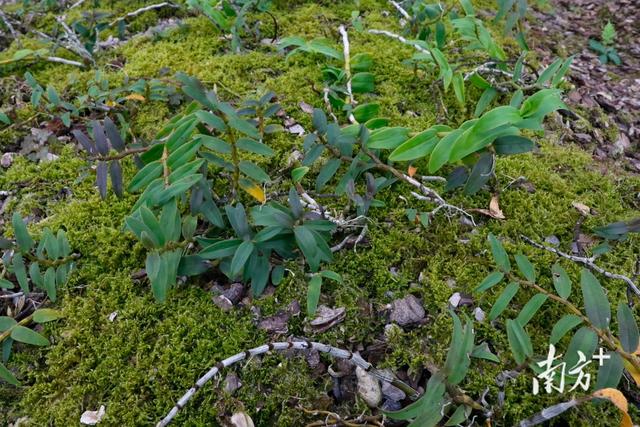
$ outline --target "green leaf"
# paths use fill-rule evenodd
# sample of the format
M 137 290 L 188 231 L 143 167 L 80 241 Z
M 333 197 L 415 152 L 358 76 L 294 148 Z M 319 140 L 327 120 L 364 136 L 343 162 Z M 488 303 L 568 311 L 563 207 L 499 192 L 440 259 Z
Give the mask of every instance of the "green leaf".
M 453 75 L 453 80 L 452 80 L 454 92 L 457 100 L 460 106 L 465 106 L 465 89 L 464 78 L 460 72 L 458 72 Z
M 19 252 L 14 254 L 12 261 L 12 265 L 14 270 L 14 273 L 17 279 L 21 289 L 26 295 L 29 293 L 29 284 L 26 270 L 24 262 L 22 255 Z
M 603 361 L 603 365 L 598 368 L 597 379 L 595 390 L 598 390 L 606 388 L 617 388 L 621 378 L 622 378 L 624 367 L 624 363 L 622 358 L 618 352 L 610 351 L 606 353 L 610 358 Z
M 263 143 L 247 138 L 240 138 L 236 143 L 237 148 L 252 153 L 261 155 L 267 157 L 271 157 L 276 153 L 270 147 Z
M 598 345 L 598 336 L 593 330 L 587 327 L 581 327 L 573 337 L 568 347 L 564 357 L 564 360 L 569 368 L 573 367 L 579 360 L 579 356 L 578 352 L 581 351 L 588 360 L 590 360 Z
M 516 135 L 507 135 L 496 139 L 493 143 L 493 147 L 498 155 L 511 155 L 524 153 L 532 151 L 535 147 L 535 144 L 530 139 Z
M 300 182 L 304 175 L 309 171 L 309 167 L 305 166 L 301 167 L 299 167 L 292 170 L 291 174 L 293 182 L 296 183 Z
M 278 265 L 274 266 L 271 272 L 271 281 L 274 286 L 276 286 L 281 283 L 282 279 L 283 279 L 285 270 L 283 266 L 281 265 Z
M 475 292 L 484 292 L 500 282 L 504 277 L 504 273 L 496 271 L 486 276 L 484 280 L 476 287 Z
M 353 93 L 366 93 L 373 92 L 375 88 L 375 77 L 372 73 L 368 72 L 361 72 L 353 75 L 351 80 L 352 90 Z
M 17 244 L 19 248 L 22 252 L 26 252 L 30 250 L 33 246 L 34 242 L 28 232 L 25 224 L 22 218 L 17 211 L 12 215 L 12 223 Z
M 539 120 L 551 112 L 562 108 L 566 108 L 566 105 L 562 102 L 559 89 L 543 89 L 532 95 L 524 101 L 520 109 L 520 114 L 523 119 L 530 118 Z
M 16 386 L 20 385 L 18 381 L 11 371 L 9 371 L 1 362 L 0 365 L 0 379 L 1 379 L 15 386 Z
M 386 416 L 394 420 L 407 420 L 421 416 L 423 414 L 431 415 L 435 417 L 441 416 L 441 408 L 442 402 L 446 388 L 445 379 L 442 374 L 439 372 L 430 377 L 426 387 L 425 393 L 416 401 L 401 410 L 388 412 L 383 411 Z
M 582 318 L 576 315 L 572 314 L 567 314 L 560 319 L 554 326 L 551 333 L 550 340 L 550 344 L 555 344 L 559 342 L 568 332 L 582 323 Z
M 327 130 L 327 119 L 326 115 L 323 110 L 316 108 L 313 109 L 312 123 L 315 130 L 316 130 L 321 134 L 325 134 Z
M 44 346 L 49 345 L 49 341 L 44 337 L 38 333 L 26 327 L 19 325 L 17 325 L 11 329 L 11 338 L 16 341 L 28 344 L 39 346 Z
M 230 271 L 232 277 L 237 277 L 243 270 L 249 258 L 253 252 L 255 248 L 253 242 L 249 241 L 245 241 L 239 245 L 232 259 L 231 264 Z
M 33 312 L 33 321 L 37 323 L 44 323 L 59 319 L 64 317 L 61 311 L 45 308 L 43 309 L 39 309 Z
M 359 123 L 364 123 L 371 119 L 375 118 L 379 112 L 380 108 L 379 104 L 372 103 L 363 104 L 359 105 L 352 110 L 352 114 Z
M 510 272 L 511 266 L 508 256 L 501 242 L 491 233 L 489 233 L 488 238 L 493 256 L 496 263 L 499 268 L 506 273 Z
M 328 270 L 324 270 L 318 273 L 322 276 L 322 277 L 330 279 L 335 281 L 339 283 L 343 283 L 342 277 L 337 273 L 333 271 Z
M 519 290 L 519 283 L 513 282 L 507 285 L 496 301 L 493 305 L 489 314 L 489 320 L 492 321 L 499 317 L 502 312 L 506 309 L 510 302 Z
M 0 316 L 0 332 L 3 332 L 8 330 L 16 325 L 17 325 L 17 321 L 14 319 L 10 317 L 4 316 Z
M 521 254 L 517 254 L 515 257 L 516 263 L 520 271 L 525 278 L 530 282 L 535 283 L 536 279 L 536 275 L 535 268 L 528 259 L 527 257 Z
M 389 160 L 394 161 L 406 161 L 413 160 L 425 157 L 431 153 L 440 139 L 437 134 L 440 132 L 448 132 L 452 130 L 448 126 L 440 125 L 436 125 L 410 138 L 395 149 L 389 156 Z
M 238 165 L 240 169 L 244 174 L 253 179 L 261 183 L 270 182 L 270 177 L 262 168 L 251 162 L 243 160 Z
M 539 76 L 536 82 L 536 85 L 543 85 L 549 81 L 550 81 L 553 76 L 559 69 L 562 65 L 563 60 L 559 58 L 547 67 Z
M 129 184 L 128 189 L 129 192 L 135 192 L 145 187 L 157 178 L 161 176 L 163 169 L 163 167 L 160 161 L 155 161 L 148 164 L 139 171 L 133 178 Z
M 466 323 L 463 329 L 460 319 L 454 312 L 450 312 L 453 318 L 454 326 L 450 346 L 445 363 L 444 368 L 448 382 L 455 385 L 461 382 L 466 375 L 470 365 L 470 355 L 473 350 L 473 344 L 474 337 L 472 324 Z
M 546 295 L 540 293 L 533 296 L 525 305 L 517 317 L 517 321 L 524 327 L 533 317 L 548 298 Z
M 560 68 L 554 77 L 552 81 L 552 84 L 554 87 L 558 85 L 562 80 L 568 71 L 571 64 L 575 55 L 572 55 L 565 60 Z
M 467 16 L 475 16 L 475 11 L 470 0 L 460 0 L 460 3 L 464 11 Z
M 638 349 L 639 339 L 640 338 L 638 326 L 635 320 L 633 312 L 629 307 L 629 306 L 620 301 L 617 308 L 617 316 L 619 333 L 619 337 L 622 347 L 626 352 L 633 353 Z
M 54 267 L 48 267 L 45 273 L 43 280 L 44 284 L 44 288 L 48 296 L 52 301 L 56 301 L 56 273 Z
M 8 289 L 12 289 L 14 286 L 15 285 L 11 282 L 3 278 L 0 278 L 0 288 Z
M 529 357 L 533 354 L 532 344 L 530 338 L 519 322 L 515 320 L 509 319 L 506 323 L 507 335 L 508 341 L 513 354 L 514 359 L 516 363 L 521 364 Z
M 500 359 L 494 354 L 490 350 L 486 342 L 482 342 L 481 344 L 475 346 L 472 353 L 471 352 L 471 357 L 488 360 L 496 363 L 500 363 Z
M 219 117 L 208 111 L 199 110 L 194 114 L 202 123 L 206 124 L 219 131 L 223 133 L 226 129 L 226 126 L 223 120 Z
M 495 159 L 493 154 L 489 152 L 484 152 L 474 166 L 465 185 L 464 190 L 465 194 L 470 195 L 477 193 L 489 180 L 491 178 L 494 168 Z
M 432 150 L 428 166 L 429 173 L 434 173 L 448 162 L 453 148 L 456 141 L 463 133 L 463 129 L 456 129 L 450 132 L 437 142 L 437 144 Z
M 7 125 L 11 124 L 11 119 L 4 113 L 0 112 L 0 122 L 1 122 Z
M 144 224 L 151 233 L 156 242 L 158 242 L 158 246 L 163 246 L 166 241 L 165 234 L 163 228 L 158 221 L 153 213 L 145 206 L 141 206 L 139 210 L 140 216 Z
M 566 271 L 557 263 L 555 263 L 552 268 L 552 274 L 554 286 L 558 295 L 564 299 L 568 298 L 571 292 L 571 280 L 568 275 Z
M 474 113 L 474 117 L 478 117 L 482 114 L 497 95 L 497 90 L 491 87 L 485 89 L 477 103 Z
M 231 239 L 218 242 L 206 247 L 198 254 L 201 258 L 206 259 L 219 259 L 229 257 L 235 254 L 236 251 L 242 242 L 242 240 L 238 239 Z
M 367 147 L 371 149 L 385 149 L 389 150 L 394 149 L 407 140 L 409 129 L 402 127 L 385 127 L 372 131 L 367 142 Z
M 320 263 L 318 256 L 318 250 L 314 236 L 310 229 L 304 226 L 294 226 L 294 233 L 297 245 L 302 251 L 312 271 L 317 271 Z
M 307 312 L 308 316 L 313 316 L 316 311 L 320 296 L 322 281 L 322 277 L 319 275 L 315 275 L 310 279 L 307 294 Z
M 231 154 L 232 150 L 231 145 L 227 142 L 217 137 L 206 135 L 201 135 L 199 134 L 194 137 L 200 140 L 204 146 L 210 150 L 214 151 L 221 154 Z
M 341 160 L 337 158 L 332 158 L 327 161 L 321 168 L 316 179 L 316 183 L 315 188 L 317 192 L 320 192 L 324 187 L 333 177 L 335 175 L 341 164 Z
M 603 329 L 607 329 L 611 318 L 611 312 L 609 302 L 597 278 L 589 270 L 581 269 L 581 285 L 586 314 L 590 321 L 597 327 Z

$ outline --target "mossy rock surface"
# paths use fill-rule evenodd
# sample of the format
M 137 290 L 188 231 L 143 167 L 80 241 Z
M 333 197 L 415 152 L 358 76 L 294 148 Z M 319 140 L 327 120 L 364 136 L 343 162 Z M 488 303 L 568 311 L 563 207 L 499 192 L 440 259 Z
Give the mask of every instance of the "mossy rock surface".
M 69 145 L 58 152 L 58 160 L 37 164 L 18 158 L 8 170 L 0 169 L 0 188 L 16 194 L 6 211 L 29 215 L 37 208 L 45 219 L 32 227 L 36 234 L 45 227 L 66 229 L 73 250 L 83 254 L 77 269 L 55 305 L 63 311 L 65 318 L 44 328 L 53 345 L 37 350 L 16 346 L 10 366 L 23 384 L 18 388 L 0 384 L 0 424 L 5 425 L 25 416 L 26 425 L 76 426 L 83 411 L 107 406 L 101 426 L 152 425 L 164 416 L 183 392 L 216 361 L 275 339 L 258 328 L 249 305 L 226 313 L 212 303 L 212 296 L 203 280 L 189 280 L 173 291 L 165 304 L 154 303 L 147 281 L 132 280 L 132 274 L 144 267 L 145 248 L 123 229 L 123 221 L 136 200 L 136 195 L 101 200 L 92 184 L 92 172 Z M 428 228 L 407 221 L 405 208 L 429 209 L 411 197 L 409 189 L 398 184 L 378 195 L 387 206 L 370 210 L 368 244 L 340 252 L 330 268 L 343 276 L 344 284 L 326 282 L 322 289 L 321 303 L 346 308 L 345 321 L 321 334 L 307 334 L 303 317 L 291 318 L 288 334 L 351 349 L 368 346 L 385 337 L 384 306 L 410 293 L 422 298 L 428 317 L 426 325 L 387 334 L 387 349 L 379 366 L 416 372 L 428 359 L 443 364 L 452 331 L 447 301 L 455 291 L 469 294 L 493 267 L 486 240 L 489 231 L 500 237 L 511 254 L 523 252 L 536 264 L 543 283 L 551 287 L 550 269 L 556 257 L 523 243 L 521 234 L 540 241 L 553 234 L 567 247 L 572 240 L 578 215 L 571 202 L 583 202 L 599 214 L 585 220 L 583 230 L 638 214 L 640 177 L 613 170 L 604 171 L 586 152 L 559 142 L 560 126 L 550 122 L 551 130 L 533 135 L 540 148 L 532 153 L 499 159 L 496 167 L 505 221 L 480 218 L 476 229 L 459 224 L 458 218 L 437 217 Z M 269 46 L 257 45 L 253 51 L 229 54 L 228 44 L 205 17 L 186 17 L 182 25 L 160 38 L 138 37 L 102 56 L 98 64 L 115 87 L 122 83 L 125 75 L 131 79 L 158 77 L 164 69 L 192 74 L 230 100 L 253 95 L 266 88 L 275 92 L 287 113 L 308 129 L 311 120 L 298 105 L 302 101 L 321 108 L 324 102 L 311 87 L 319 82 L 324 58 L 311 55 L 292 56 L 288 61 Z M 239 410 L 247 412 L 257 425 L 299 426 L 313 419 L 297 407 L 335 410 L 346 416 L 367 410 L 363 401 L 335 406 L 330 400 L 331 380 L 327 375 L 315 376 L 303 358 L 273 354 L 234 367 L 243 385 L 233 396 L 224 392 L 222 379 L 210 382 L 179 415 L 176 425 L 224 425 L 229 415 Z M 381 113 L 394 124 L 418 131 L 436 123 L 437 109 L 429 76 L 418 77 L 400 61 L 413 55 L 412 49 L 388 38 L 351 31 L 352 53 L 369 52 L 375 57 L 376 94 L 369 97 L 381 105 Z M 322 36 L 337 40 L 337 28 L 357 7 L 351 2 L 297 2 L 275 2 L 280 35 Z M 497 374 L 513 367 L 502 319 L 493 324 L 476 322 L 477 341 L 488 341 L 503 363 L 476 361 L 462 387 L 477 400 L 488 387 L 488 399 L 498 400 Z M 494 425 L 511 425 L 571 395 L 532 396 L 532 373 L 527 371 L 504 387 L 504 405 L 495 411 Z M 290 265 L 293 272 L 269 295 L 251 302 L 265 316 L 273 315 L 293 301 L 305 301 L 306 283 L 300 266 Z M 71 94 L 81 94 L 93 73 L 50 64 L 37 64 L 30 69 L 41 83 L 49 83 Z M 130 129 L 138 138 L 150 139 L 177 110 L 162 103 L 141 104 Z M 584 405 L 558 418 L 557 425 L 615 425 L 618 415 L 609 405 Z M 599 260 L 606 269 L 634 272 L 640 239 L 633 235 Z M 564 314 L 559 307 L 548 302 L 528 327 L 537 353 L 544 354 L 552 324 Z M 391 8 L 386 2 L 369 0 L 359 2 L 368 26 L 398 31 L 397 20 L 385 15 Z M 279 153 L 262 166 L 279 171 L 293 149 L 301 147 L 302 141 L 291 134 L 280 134 L 270 143 Z M 485 191 L 471 198 L 457 193 L 447 195 L 452 204 L 486 209 L 492 195 Z M 624 282 L 602 279 L 612 306 L 626 299 Z M 460 124 L 471 112 L 461 110 L 451 92 L 444 97 L 451 124 Z M 137 17 L 132 24 L 143 30 L 165 14 L 154 12 Z M 476 297 L 475 304 L 489 312 L 498 290 Z M 139 7 L 127 2 L 113 2 L 115 16 Z M 513 306 L 520 309 L 533 294 L 520 291 Z M 117 72 L 105 65 L 114 58 L 124 58 L 123 68 Z M 523 176 L 536 190 L 508 185 Z M 20 137 L 19 131 L 2 135 L 3 146 Z M 561 263 L 576 278 L 579 270 L 573 263 Z M 130 179 L 136 171 L 132 164 L 125 165 L 125 176 Z M 270 20 L 262 16 L 265 34 L 270 34 Z M 341 201 L 327 203 L 330 209 L 342 209 Z M 515 316 L 518 312 L 509 308 L 501 319 Z M 480 95 L 469 93 L 469 106 Z M 9 56 L 17 49 L 14 45 L 3 55 Z M 426 170 L 426 164 L 417 162 L 418 170 Z

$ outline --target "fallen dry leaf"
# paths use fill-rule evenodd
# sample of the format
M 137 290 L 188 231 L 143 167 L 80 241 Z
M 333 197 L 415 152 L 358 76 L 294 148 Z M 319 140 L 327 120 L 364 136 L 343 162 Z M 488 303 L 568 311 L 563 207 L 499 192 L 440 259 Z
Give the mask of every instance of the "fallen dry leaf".
M 332 308 L 322 305 L 317 308 L 316 316 L 310 323 L 312 330 L 316 332 L 323 332 L 327 330 L 333 326 L 339 323 L 344 319 L 346 315 L 346 311 L 344 307 Z
M 410 177 L 413 177 L 417 171 L 417 168 L 413 166 L 409 166 L 408 168 L 408 172 L 407 172 Z
M 490 202 L 489 206 L 489 210 L 493 217 L 497 219 L 505 219 L 505 217 L 499 205 L 499 196 L 497 195 L 493 195 Z

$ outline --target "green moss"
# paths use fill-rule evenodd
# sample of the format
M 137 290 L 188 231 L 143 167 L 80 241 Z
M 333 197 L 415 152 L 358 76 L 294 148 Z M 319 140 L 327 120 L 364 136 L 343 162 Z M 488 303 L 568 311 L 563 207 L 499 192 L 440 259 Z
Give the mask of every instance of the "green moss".
M 31 425 L 65 425 L 76 422 L 84 410 L 106 405 L 105 425 L 147 425 L 157 421 L 208 367 L 227 356 L 273 339 L 256 327 L 253 313 L 247 306 L 225 314 L 212 303 L 205 277 L 179 285 L 166 304 L 154 303 L 146 281 L 131 280 L 132 274 L 144 267 L 145 249 L 121 227 L 137 196 L 100 200 L 93 185 L 93 171 L 67 146 L 58 160 L 37 165 L 18 158 L 10 169 L 0 172 L 0 189 L 13 191 L 15 198 L 5 209 L 27 215 L 42 210 L 46 219 L 30 227 L 37 233 L 44 227 L 65 229 L 74 250 L 82 255 L 72 279 L 61 293 L 60 304 L 66 320 L 46 326 L 53 346 L 39 350 L 18 348 L 9 364 L 26 386 L 18 389 L 0 385 L 0 424 L 27 415 Z M 370 210 L 369 243 L 338 253 L 330 268 L 342 274 L 345 283 L 324 282 L 320 303 L 347 308 L 345 321 L 323 333 L 307 333 L 302 315 L 291 319 L 288 333 L 353 349 L 385 339 L 386 305 L 410 292 L 423 298 L 428 322 L 414 329 L 387 331 L 387 350 L 379 365 L 416 372 L 428 361 L 443 363 L 449 344 L 452 323 L 446 308 L 453 292 L 469 293 L 493 267 L 485 240 L 489 231 L 501 237 L 510 253 L 523 252 L 535 263 L 544 285 L 550 286 L 550 267 L 555 261 L 554 255 L 536 250 L 521 242 L 521 233 L 540 240 L 553 233 L 568 247 L 579 214 L 570 206 L 575 200 L 587 204 L 600 213 L 584 222 L 583 230 L 637 214 L 640 178 L 619 174 L 602 174 L 584 151 L 555 145 L 550 133 L 537 153 L 499 159 L 497 167 L 504 222 L 475 216 L 481 226 L 473 230 L 458 223 L 457 217 L 438 216 L 428 229 L 408 222 L 404 209 L 429 210 L 429 206 L 412 198 L 408 188 L 399 184 L 377 195 L 387 206 Z M 300 100 L 321 108 L 323 102 L 311 86 L 319 83 L 325 58 L 306 54 L 285 58 L 266 45 L 241 54 L 228 54 L 228 45 L 205 17 L 196 17 L 159 39 L 136 38 L 100 59 L 127 58 L 123 70 L 131 79 L 158 76 L 163 68 L 193 74 L 231 101 L 273 89 L 286 112 L 308 129 L 311 119 L 299 107 Z M 223 424 L 225 417 L 237 410 L 246 410 L 258 425 L 298 426 L 309 419 L 294 407 L 325 408 L 331 384 L 324 377 L 314 378 L 303 359 L 271 355 L 235 368 L 244 385 L 234 396 L 225 395 L 219 382 L 210 383 L 179 416 L 180 425 Z M 395 40 L 351 31 L 352 53 L 367 52 L 373 54 L 377 91 L 366 99 L 381 104 L 382 113 L 394 123 L 418 131 L 437 122 L 430 73 L 415 77 L 412 69 L 401 64 L 413 51 Z M 341 8 L 330 2 L 294 6 L 287 1 L 277 12 L 281 34 L 336 38 L 337 23 L 348 20 L 354 5 L 346 1 Z M 516 365 L 510 358 L 502 319 L 493 324 L 476 323 L 477 341 L 487 341 L 503 361 L 499 364 L 477 361 L 462 386 L 475 399 L 488 387 L 490 402 L 496 402 L 498 390 L 493 378 Z M 559 400 L 559 396 L 531 396 L 531 371 L 527 371 L 503 387 L 508 404 L 496 412 L 496 424 L 510 425 Z M 292 272 L 274 292 L 253 302 L 263 316 L 271 316 L 296 299 L 304 306 L 307 281 L 300 266 L 291 263 Z M 150 139 L 175 111 L 161 103 L 142 103 L 131 124 L 132 132 L 140 139 Z M 71 81 L 70 95 L 81 93 L 94 72 L 77 70 L 67 77 L 68 67 L 42 63 L 33 71 L 40 81 L 60 87 Z M 537 352 L 544 353 L 550 327 L 564 312 L 549 302 L 528 327 Z M 632 272 L 639 241 L 635 236 L 599 260 L 611 270 Z M 301 140 L 284 132 L 268 141 L 278 154 L 264 165 L 279 170 Z M 398 29 L 394 20 L 380 13 L 386 2 L 360 1 L 360 9 L 370 27 Z M 595 426 L 607 424 L 601 408 L 585 406 L 567 413 L 559 422 L 588 422 Z M 483 192 L 470 198 L 457 193 L 446 195 L 452 202 L 466 207 L 487 208 L 491 194 Z M 459 122 L 468 117 L 449 93 L 444 100 L 452 121 Z M 604 280 L 612 304 L 625 299 L 623 283 Z M 512 318 L 533 294 L 522 290 L 502 317 Z M 499 292 L 498 287 L 484 295 L 473 295 L 487 313 Z M 522 175 L 536 187 L 534 194 L 506 185 Z M 361 404 L 340 406 L 341 414 L 357 414 L 365 408 Z M 143 28 L 153 23 L 153 12 L 135 21 Z M 120 85 L 123 76 L 109 71 L 109 84 Z M 344 200 L 328 201 L 329 209 L 344 210 Z M 116 2 L 118 14 L 133 9 Z M 575 278 L 578 267 L 563 263 Z M 135 170 L 128 163 L 125 176 L 130 179 Z M 425 162 L 416 162 L 420 174 L 427 169 Z M 468 92 L 469 106 L 480 94 Z M 264 19 L 265 33 L 269 34 L 269 20 Z M 67 187 L 70 195 L 58 196 Z

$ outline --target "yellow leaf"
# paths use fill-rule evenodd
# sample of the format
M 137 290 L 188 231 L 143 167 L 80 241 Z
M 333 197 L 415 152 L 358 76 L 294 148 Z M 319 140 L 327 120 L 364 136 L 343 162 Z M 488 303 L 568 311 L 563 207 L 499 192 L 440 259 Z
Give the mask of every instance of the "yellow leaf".
M 631 375 L 635 381 L 638 387 L 639 386 L 640 388 L 640 371 L 637 370 L 631 363 L 626 360 L 624 360 L 624 364 L 625 368 Z
M 249 185 L 241 185 L 244 191 L 245 191 L 261 203 L 263 203 L 266 201 L 266 197 L 264 192 L 260 186 L 253 184 Z
M 628 413 L 628 402 L 624 395 L 618 390 L 613 388 L 607 388 L 598 390 L 593 393 L 593 397 L 604 398 L 610 400 L 613 404 L 617 406 L 619 410 L 623 413 L 622 418 L 620 425 L 622 427 L 633 427 L 632 421 Z
M 125 99 L 130 100 L 134 100 L 143 102 L 147 100 L 146 99 L 145 97 L 141 95 L 136 93 L 133 93 L 125 97 Z

